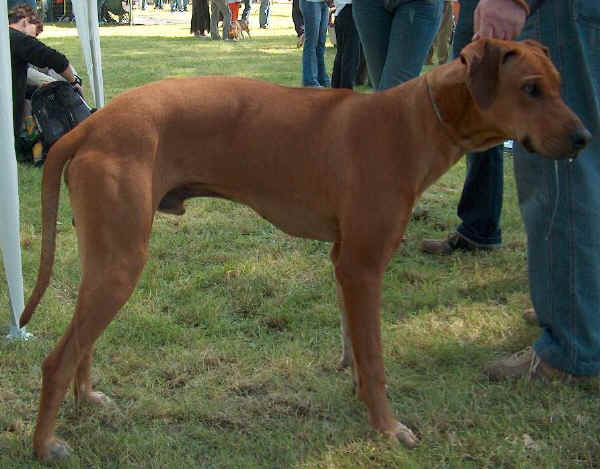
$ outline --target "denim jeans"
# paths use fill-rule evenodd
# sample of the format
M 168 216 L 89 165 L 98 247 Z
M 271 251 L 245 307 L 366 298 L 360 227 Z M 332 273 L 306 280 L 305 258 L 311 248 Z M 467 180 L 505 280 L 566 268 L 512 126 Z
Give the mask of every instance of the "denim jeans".
M 443 12 L 443 0 L 417 0 L 400 5 L 392 14 L 383 7 L 383 0 L 353 0 L 353 14 L 355 22 L 364 51 L 371 81 L 376 91 L 385 90 L 419 75 L 431 45 L 438 31 Z
M 543 332 L 534 347 L 540 357 L 554 367 L 579 375 L 600 375 L 600 22 L 600 2 L 596 0 L 546 0 L 528 20 L 521 37 L 536 39 L 548 47 L 553 61 L 562 75 L 562 95 L 566 102 L 581 119 L 593 136 L 591 143 L 572 163 L 567 160 L 553 161 L 526 152 L 520 145 L 516 146 L 515 173 L 520 207 L 527 234 L 529 278 L 532 301 Z
M 330 87 L 330 79 L 326 69 L 324 56 L 326 39 L 328 24 L 328 16 L 329 10 L 327 4 L 323 1 L 312 2 L 305 0 L 300 0 L 300 7 L 304 20 L 304 42 L 302 58 L 302 85 L 312 87 Z
M 460 200 L 457 209 L 457 215 L 461 219 L 461 223 L 456 230 L 460 235 L 475 244 L 489 247 L 501 245 L 501 235 L 500 222 L 503 200 L 503 148 L 501 145 L 482 152 L 470 153 L 466 156 L 467 172 Z M 470 42 L 473 35 L 473 12 L 479 0 L 461 0 L 461 9 L 454 37 L 453 54 L 455 58 L 459 56 L 461 50 Z

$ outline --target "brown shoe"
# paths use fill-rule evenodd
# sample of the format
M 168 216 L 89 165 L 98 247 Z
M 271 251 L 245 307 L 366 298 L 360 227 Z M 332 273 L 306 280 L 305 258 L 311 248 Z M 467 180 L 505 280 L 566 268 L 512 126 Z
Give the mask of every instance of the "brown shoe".
M 491 251 L 499 248 L 499 245 L 481 245 L 468 240 L 457 233 L 455 233 L 444 240 L 434 240 L 426 239 L 421 242 L 421 251 L 431 254 L 444 255 L 450 254 L 457 250 L 466 251 Z
M 562 380 L 566 381 L 574 376 L 559 369 L 554 368 L 540 358 L 531 346 L 527 348 L 516 353 L 507 358 L 490 362 L 484 366 L 483 371 L 491 379 L 496 381 L 510 379 L 517 379 L 522 377 L 533 378 L 541 378 L 551 380 Z

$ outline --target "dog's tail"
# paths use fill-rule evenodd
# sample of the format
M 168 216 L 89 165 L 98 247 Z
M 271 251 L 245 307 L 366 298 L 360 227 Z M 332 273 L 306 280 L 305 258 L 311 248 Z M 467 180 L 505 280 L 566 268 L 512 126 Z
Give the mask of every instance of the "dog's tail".
M 57 216 L 59 204 L 61 180 L 63 170 L 68 161 L 73 157 L 81 139 L 82 130 L 80 126 L 64 136 L 53 145 L 49 152 L 44 164 L 41 193 L 42 197 L 41 205 L 42 217 L 42 241 L 40 265 L 36 285 L 20 318 L 20 327 L 24 327 L 29 321 L 49 284 L 55 253 Z

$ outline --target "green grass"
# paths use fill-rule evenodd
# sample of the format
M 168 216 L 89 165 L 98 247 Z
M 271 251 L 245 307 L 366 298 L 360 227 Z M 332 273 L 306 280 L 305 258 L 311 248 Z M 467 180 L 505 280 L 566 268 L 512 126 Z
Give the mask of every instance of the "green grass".
M 244 207 L 213 199 L 197 199 L 188 203 L 185 217 L 156 215 L 150 258 L 135 293 L 97 343 L 94 371 L 97 388 L 112 397 L 116 406 L 103 409 L 75 406 L 70 393 L 60 410 L 57 433 L 74 447 L 74 455 L 58 466 L 70 468 L 290 468 L 419 468 L 450 467 L 563 468 L 600 466 L 598 386 L 594 382 L 569 386 L 556 383 L 490 383 L 479 370 L 489 360 L 531 344 L 539 330 L 522 322 L 520 314 L 529 305 L 524 234 L 515 198 L 511 157 L 506 158 L 505 204 L 502 221 L 505 248 L 493 254 L 461 254 L 438 259 L 421 254 L 417 248 L 422 237 L 442 237 L 458 223 L 455 213 L 465 171 L 462 161 L 424 195 L 430 216 L 412 223 L 385 276 L 382 311 L 386 366 L 391 403 L 400 418 L 420 435 L 423 443 L 411 452 L 376 435 L 367 423 L 365 407 L 353 396 L 350 373 L 335 370 L 340 351 L 338 312 L 327 244 L 288 237 Z M 189 24 L 101 28 L 106 101 L 124 90 L 163 77 L 214 74 L 243 75 L 294 86 L 300 83 L 301 52 L 296 49 L 289 4 L 276 4 L 273 29 L 258 30 L 257 6 L 251 20 L 253 40 L 225 43 L 196 39 L 189 35 Z M 65 190 L 60 211 L 57 255 L 52 282 L 29 327 L 36 340 L 22 343 L 0 340 L 0 468 L 39 467 L 30 450 L 41 384 L 40 364 L 62 335 L 73 314 L 80 274 L 75 234 L 70 222 L 70 207 Z M 32 289 L 38 269 L 40 244 L 39 170 L 20 165 L 21 237 L 26 292 Z M 66 53 L 80 71 L 85 71 L 73 26 L 48 26 L 41 39 Z M 7 305 L 6 284 L 0 281 L 0 304 Z M 335 50 L 327 48 L 327 62 L 331 66 Z M 8 331 L 8 323 L 2 322 L 1 337 Z

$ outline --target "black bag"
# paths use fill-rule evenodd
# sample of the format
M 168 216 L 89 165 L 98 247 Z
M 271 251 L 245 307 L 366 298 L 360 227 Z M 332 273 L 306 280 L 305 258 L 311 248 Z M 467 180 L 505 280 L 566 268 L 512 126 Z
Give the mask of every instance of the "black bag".
M 40 131 L 44 148 L 44 154 L 62 136 L 88 117 L 92 111 L 78 92 L 74 89 L 72 85 L 64 81 L 55 81 L 36 90 L 31 97 L 32 113 Z

